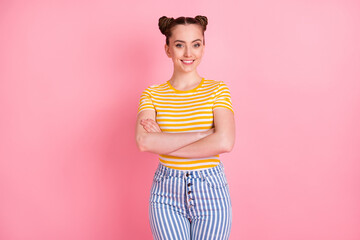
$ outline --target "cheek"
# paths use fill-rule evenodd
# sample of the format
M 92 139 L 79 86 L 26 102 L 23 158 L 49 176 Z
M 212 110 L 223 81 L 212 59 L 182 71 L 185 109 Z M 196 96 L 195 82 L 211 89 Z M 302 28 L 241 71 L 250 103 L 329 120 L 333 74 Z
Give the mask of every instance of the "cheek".
M 196 53 L 196 55 L 199 59 L 200 58 L 203 56 L 203 52 L 200 51 Z
M 181 57 L 183 55 L 181 50 L 177 49 L 176 49 L 171 52 L 173 52 L 173 56 L 176 58 Z

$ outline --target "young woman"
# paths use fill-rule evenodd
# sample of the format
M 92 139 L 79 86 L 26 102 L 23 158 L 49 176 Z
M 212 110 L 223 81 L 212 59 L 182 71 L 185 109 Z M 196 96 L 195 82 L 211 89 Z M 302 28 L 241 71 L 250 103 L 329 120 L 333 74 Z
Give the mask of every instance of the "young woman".
M 204 33 L 208 22 L 206 17 L 198 15 L 194 18 L 189 17 L 169 18 L 164 16 L 159 19 L 159 29 L 166 37 L 165 51 L 168 57 L 172 59 L 174 68 L 172 77 L 164 83 L 150 86 L 144 90 L 141 96 L 138 111 L 136 129 L 136 137 L 137 145 L 140 150 L 159 154 L 159 164 L 154 176 L 150 197 L 149 216 L 151 229 L 154 239 L 214 239 L 218 240 L 229 238 L 232 221 L 232 210 L 229 189 L 221 160 L 218 154 L 231 151 L 235 140 L 235 133 L 234 114 L 232 106 L 230 92 L 226 84 L 222 81 L 209 80 L 199 75 L 197 69 L 204 53 L 205 45 Z

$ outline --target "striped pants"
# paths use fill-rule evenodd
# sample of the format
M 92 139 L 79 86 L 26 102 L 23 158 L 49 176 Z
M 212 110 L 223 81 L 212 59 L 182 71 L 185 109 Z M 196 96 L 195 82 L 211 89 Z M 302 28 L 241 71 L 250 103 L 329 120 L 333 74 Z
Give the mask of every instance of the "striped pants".
M 222 163 L 215 167 L 202 170 L 187 171 L 172 169 L 164 166 L 160 162 L 155 174 L 151 189 L 149 211 L 149 217 L 151 229 L 154 239 L 159 240 L 171 240 L 175 239 L 182 240 L 206 240 L 210 239 L 217 240 L 229 239 L 232 222 L 232 209 L 228 185 Z

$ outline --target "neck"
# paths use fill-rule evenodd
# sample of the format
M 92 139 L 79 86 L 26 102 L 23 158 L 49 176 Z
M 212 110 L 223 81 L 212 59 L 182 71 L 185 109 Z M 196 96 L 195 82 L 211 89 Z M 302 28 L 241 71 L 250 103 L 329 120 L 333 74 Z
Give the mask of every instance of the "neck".
M 170 80 L 169 80 L 172 86 L 179 90 L 184 89 L 193 88 L 193 87 L 198 85 L 202 79 L 202 77 L 198 74 L 196 70 L 195 71 L 189 72 L 174 72 Z

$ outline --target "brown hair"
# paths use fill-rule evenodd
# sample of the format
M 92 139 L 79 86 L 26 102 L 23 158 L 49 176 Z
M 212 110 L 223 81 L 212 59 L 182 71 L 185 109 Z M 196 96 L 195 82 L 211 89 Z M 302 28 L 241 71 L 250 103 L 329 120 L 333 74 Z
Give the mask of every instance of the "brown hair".
M 188 24 L 197 24 L 202 27 L 203 36 L 206 29 L 206 27 L 208 23 L 207 17 L 205 16 L 197 15 L 195 18 L 182 16 L 175 19 L 171 17 L 172 18 L 169 18 L 165 16 L 160 17 L 159 20 L 158 25 L 161 32 L 163 34 L 166 36 L 166 44 L 169 45 L 169 38 L 170 38 L 172 34 L 171 29 L 175 26 L 181 24 L 185 25 Z M 205 46 L 205 39 L 204 37 L 203 43 Z

